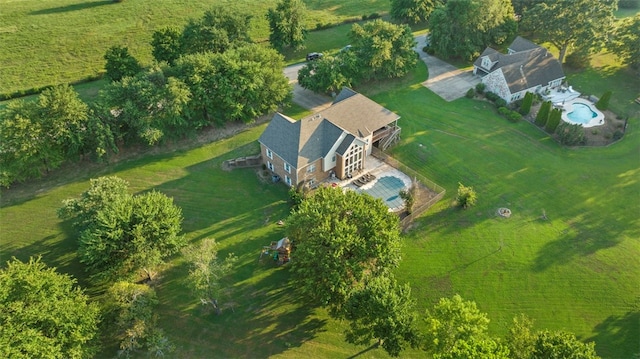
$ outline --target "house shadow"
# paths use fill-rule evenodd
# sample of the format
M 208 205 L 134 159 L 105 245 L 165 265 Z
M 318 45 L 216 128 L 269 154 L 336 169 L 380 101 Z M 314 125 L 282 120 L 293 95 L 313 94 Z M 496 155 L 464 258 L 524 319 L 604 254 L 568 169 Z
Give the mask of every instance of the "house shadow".
M 45 9 L 38 10 L 30 12 L 29 15 L 45 15 L 62 13 L 83 10 L 101 6 L 110 4 L 114 4 L 114 2 L 109 0 L 102 0 L 104 1 L 85 2 L 63 6 Z

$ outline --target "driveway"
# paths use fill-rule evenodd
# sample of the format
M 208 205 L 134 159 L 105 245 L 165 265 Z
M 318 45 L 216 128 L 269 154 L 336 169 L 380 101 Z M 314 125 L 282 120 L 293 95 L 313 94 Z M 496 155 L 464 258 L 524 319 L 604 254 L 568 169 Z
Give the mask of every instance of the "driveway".
M 427 80 L 421 84 L 428 88 L 447 101 L 452 101 L 464 96 L 468 90 L 475 87 L 480 81 L 479 77 L 473 75 L 472 70 L 464 71 L 459 69 L 433 56 L 431 56 L 422 51 L 425 44 L 425 35 L 416 37 L 417 44 L 414 49 L 420 55 L 420 59 L 424 61 L 428 68 L 429 76 Z
M 289 66 L 284 69 L 284 75 L 289 79 L 289 83 L 293 85 L 293 102 L 315 113 L 330 106 L 332 102 L 331 98 L 327 96 L 315 93 L 312 91 L 305 89 L 299 85 L 297 80 L 298 72 L 306 63 L 297 64 Z

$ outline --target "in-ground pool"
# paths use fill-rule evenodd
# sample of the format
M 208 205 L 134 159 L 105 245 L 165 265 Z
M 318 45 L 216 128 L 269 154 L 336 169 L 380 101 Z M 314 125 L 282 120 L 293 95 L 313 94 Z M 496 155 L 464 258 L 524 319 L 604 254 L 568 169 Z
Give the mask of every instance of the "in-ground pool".
M 565 106 L 565 111 L 562 115 L 562 119 L 566 122 L 572 124 L 579 124 L 585 127 L 590 127 L 602 125 L 604 121 L 604 115 L 598 110 L 588 103 L 575 101 L 573 101 Z
M 367 189 L 359 189 L 359 191 L 367 193 L 373 197 L 382 199 L 389 208 L 394 210 L 403 207 L 404 203 L 403 199 L 399 196 L 399 192 L 405 188 L 405 184 L 403 180 L 395 176 L 386 175 L 377 179 L 373 186 Z

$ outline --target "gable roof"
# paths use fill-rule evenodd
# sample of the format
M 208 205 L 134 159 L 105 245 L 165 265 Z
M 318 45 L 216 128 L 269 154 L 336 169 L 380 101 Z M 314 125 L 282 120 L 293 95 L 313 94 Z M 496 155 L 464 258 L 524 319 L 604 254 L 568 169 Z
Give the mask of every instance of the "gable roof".
M 358 138 L 363 138 L 368 136 L 376 130 L 398 120 L 399 116 L 366 97 L 348 88 L 344 88 L 330 107 L 326 109 L 297 121 L 285 115 L 278 113 L 274 115 L 270 123 L 260 137 L 258 141 L 275 153 L 292 166 L 296 168 L 300 168 L 327 155 L 337 142 L 341 141 L 339 148 L 346 146 L 343 151 Z
M 537 45 L 521 37 L 517 37 L 509 48 L 510 50 L 519 49 L 525 49 L 523 50 L 509 54 L 502 54 L 491 48 L 485 49 L 480 57 L 474 62 L 474 66 L 481 71 L 490 73 L 499 69 L 503 70 L 502 71 L 509 89 L 512 94 L 539 85 L 546 86 L 549 82 L 565 77 L 562 67 L 558 60 L 544 48 Z M 487 56 L 494 64 L 491 69 L 487 70 L 481 66 L 482 62 L 482 58 Z

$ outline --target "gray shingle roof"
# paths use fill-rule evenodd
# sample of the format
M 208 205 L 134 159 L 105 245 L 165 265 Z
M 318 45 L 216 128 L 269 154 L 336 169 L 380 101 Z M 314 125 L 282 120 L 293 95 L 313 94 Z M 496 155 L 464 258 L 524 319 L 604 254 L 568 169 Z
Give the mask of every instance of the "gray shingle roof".
M 350 134 L 346 136 L 338 147 L 336 151 L 336 153 L 337 153 L 344 156 L 346 152 L 350 146 L 355 140 L 355 137 Z
M 520 36 L 517 36 L 508 48 L 510 51 L 517 52 L 525 51 L 535 49 L 540 47 L 540 46 Z

